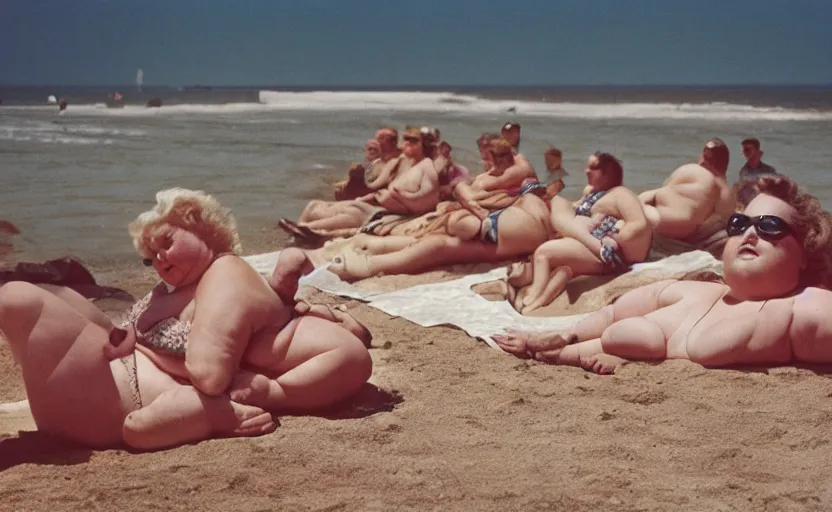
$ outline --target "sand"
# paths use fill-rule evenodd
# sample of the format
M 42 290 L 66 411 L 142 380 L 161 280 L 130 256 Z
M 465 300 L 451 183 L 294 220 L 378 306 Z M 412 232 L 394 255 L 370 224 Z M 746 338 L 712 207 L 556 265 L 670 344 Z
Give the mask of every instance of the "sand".
M 423 328 L 355 302 L 308 291 L 315 300 L 342 305 L 373 332 L 373 380 L 359 396 L 325 417 L 281 417 L 281 426 L 274 434 L 254 439 L 212 440 L 155 453 L 130 453 L 124 450 L 93 451 L 39 435 L 21 418 L 0 422 L 0 510 L 517 510 L 832 510 L 832 450 L 827 429 L 832 419 L 832 379 L 797 367 L 755 371 L 709 370 L 688 362 L 625 365 L 616 376 L 596 376 L 575 368 L 553 367 L 504 355 L 452 328 Z M 0 402 L 25 399 L 25 392 L 7 346 L 0 344 Z M 154 283 L 152 273 L 126 269 L 106 283 L 140 295 Z M 114 316 L 127 304 L 111 301 L 98 304 Z M 443 276 L 435 273 L 404 279 L 410 284 Z

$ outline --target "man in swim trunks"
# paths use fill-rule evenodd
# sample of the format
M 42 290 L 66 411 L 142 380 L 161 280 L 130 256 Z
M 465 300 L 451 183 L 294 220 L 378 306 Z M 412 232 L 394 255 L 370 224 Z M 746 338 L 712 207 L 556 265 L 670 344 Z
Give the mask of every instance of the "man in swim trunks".
M 722 229 L 727 218 L 735 209 L 735 199 L 725 177 L 729 161 L 729 149 L 721 139 L 713 138 L 706 143 L 698 163 L 683 165 L 674 171 L 661 188 L 644 192 L 638 196 L 644 205 L 645 213 L 656 233 L 670 239 L 693 242 L 705 238 Z
M 783 176 L 765 176 L 752 185 L 758 192 L 742 213 L 734 213 L 727 222 L 728 241 L 723 254 L 725 284 L 694 281 L 663 281 L 642 287 L 625 294 L 615 303 L 584 319 L 565 332 L 536 334 L 514 331 L 493 338 L 507 352 L 551 363 L 578 366 L 599 373 L 613 373 L 619 364 L 628 361 L 660 361 L 668 359 L 687 359 L 707 367 L 721 367 L 739 365 L 782 365 L 790 363 L 832 363 L 832 326 L 827 317 L 832 305 L 832 292 L 812 286 L 829 287 L 832 217 L 821 209 L 820 202 Z

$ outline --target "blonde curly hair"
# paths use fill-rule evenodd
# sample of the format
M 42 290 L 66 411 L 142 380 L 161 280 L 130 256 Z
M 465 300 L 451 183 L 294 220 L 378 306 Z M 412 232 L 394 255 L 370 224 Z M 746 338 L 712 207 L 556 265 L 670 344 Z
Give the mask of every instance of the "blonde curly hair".
M 238 254 L 242 254 L 242 247 L 237 230 L 236 220 L 230 210 L 224 207 L 212 196 L 204 192 L 175 187 L 156 192 L 156 207 L 140 214 L 128 227 L 135 248 L 145 258 L 153 258 L 154 254 L 149 248 L 150 242 L 164 225 L 168 225 L 183 229 L 192 233 L 205 242 L 208 247 L 216 254 L 231 252 Z

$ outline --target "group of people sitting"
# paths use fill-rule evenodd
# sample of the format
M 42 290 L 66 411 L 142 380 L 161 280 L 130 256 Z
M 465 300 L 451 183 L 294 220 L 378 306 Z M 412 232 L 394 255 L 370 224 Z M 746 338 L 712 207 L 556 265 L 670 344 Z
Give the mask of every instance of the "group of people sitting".
M 659 189 L 637 194 L 623 185 L 623 165 L 612 154 L 599 152 L 589 156 L 583 195 L 574 203 L 563 198 L 562 153 L 553 147 L 545 153 L 547 179 L 540 181 L 528 160 L 518 151 L 520 128 L 509 122 L 500 135 L 486 134 L 478 140 L 484 171 L 475 176 L 452 161 L 450 148 L 433 128 L 406 128 L 401 152 L 395 131 L 385 127 L 367 147 L 367 163 L 351 169 L 334 202 L 312 201 L 296 223 L 285 219 L 280 225 L 307 243 L 328 243 L 317 249 L 283 248 L 272 274 L 264 278 L 239 257 L 241 246 L 233 215 L 207 193 L 176 188 L 158 192 L 154 208 L 138 216 L 128 229 L 143 263 L 154 268 L 162 282 L 129 309 L 119 326 L 82 296 L 67 288 L 10 281 L 0 287 L 0 331 L 20 366 L 34 420 L 41 431 L 100 448 L 124 443 L 138 449 L 157 449 L 213 437 L 262 435 L 276 429 L 275 413 L 320 411 L 354 394 L 371 376 L 370 332 L 345 312 L 296 300 L 299 278 L 322 264 L 344 277 L 358 279 L 383 273 L 414 273 L 444 264 L 528 258 L 510 266 L 506 283 L 516 291 L 511 300 L 520 312 L 530 312 L 550 302 L 574 276 L 624 272 L 631 264 L 647 260 L 657 236 L 721 253 L 725 282 L 661 281 L 632 290 L 564 332 L 534 333 L 510 331 L 492 336 L 504 350 L 519 357 L 611 374 L 622 362 L 686 359 L 711 367 L 745 364 L 832 363 L 832 323 L 824 319 L 832 273 L 832 219 L 814 198 L 788 178 L 771 173 L 744 181 L 736 191 L 727 184 L 729 149 L 719 138 L 707 142 L 697 163 L 681 166 Z M 749 200 L 736 205 L 738 195 Z
M 418 273 L 437 266 L 457 263 L 492 262 L 529 257 L 511 266 L 507 283 L 508 295 L 515 308 L 524 315 L 551 303 L 575 276 L 619 273 L 649 258 L 656 237 L 673 240 L 687 247 L 719 250 L 725 239 L 725 221 L 735 208 L 735 194 L 726 177 L 730 153 L 724 142 L 716 138 L 707 142 L 697 163 L 685 164 L 673 172 L 661 188 L 637 195 L 625 186 L 623 164 L 611 153 L 597 152 L 588 158 L 585 174 L 587 183 L 579 200 L 573 202 L 558 195 L 564 187 L 561 150 L 550 148 L 545 154 L 546 178 L 541 181 L 527 158 L 519 151 L 520 125 L 508 122 L 498 134 L 484 134 L 478 141 L 483 171 L 475 177 L 452 160 L 450 146 L 439 138 L 438 129 L 407 127 L 399 153 L 396 130 L 383 127 L 365 147 L 367 162 L 353 166 L 346 181 L 336 187 L 336 201 L 310 201 L 296 222 L 283 218 L 279 224 L 300 242 L 325 246 L 309 254 L 316 264 L 330 263 L 329 269 L 346 279 L 361 279 L 380 274 Z

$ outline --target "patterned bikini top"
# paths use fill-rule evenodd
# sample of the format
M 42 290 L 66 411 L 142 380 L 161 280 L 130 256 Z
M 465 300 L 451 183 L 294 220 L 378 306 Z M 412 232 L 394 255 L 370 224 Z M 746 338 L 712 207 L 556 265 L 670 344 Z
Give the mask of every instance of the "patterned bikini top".
M 140 332 L 136 327 L 137 342 L 155 351 L 184 356 L 187 346 L 188 336 L 192 325 L 190 321 L 184 323 L 174 316 L 162 320 L 151 327 L 145 332 Z M 138 318 L 148 309 L 152 293 L 149 293 L 134 304 L 126 313 L 126 317 L 121 325 L 122 329 L 129 325 L 137 326 Z
M 605 190 L 600 190 L 591 193 L 580 200 L 575 208 L 575 214 L 582 216 L 591 216 L 591 210 L 594 205 L 600 198 L 604 196 L 608 192 Z

